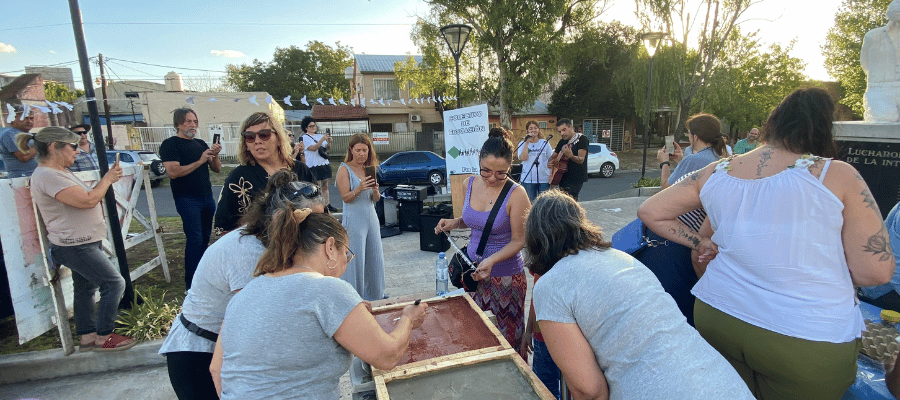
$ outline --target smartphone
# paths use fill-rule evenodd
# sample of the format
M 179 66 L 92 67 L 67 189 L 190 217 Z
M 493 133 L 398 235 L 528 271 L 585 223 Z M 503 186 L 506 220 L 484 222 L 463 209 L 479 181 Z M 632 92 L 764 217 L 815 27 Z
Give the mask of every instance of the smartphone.
M 115 153 L 115 164 L 119 164 L 120 156 L 121 153 Z
M 220 142 L 220 134 L 217 133 L 213 135 L 213 139 L 212 140 L 213 144 L 219 144 Z
M 673 155 L 675 150 L 674 149 L 674 135 L 667 135 L 669 136 L 665 136 L 665 143 L 666 151 L 669 155 Z
M 366 166 L 365 169 L 365 173 L 366 177 L 370 177 L 375 181 L 377 182 L 376 171 L 376 167 L 374 166 Z

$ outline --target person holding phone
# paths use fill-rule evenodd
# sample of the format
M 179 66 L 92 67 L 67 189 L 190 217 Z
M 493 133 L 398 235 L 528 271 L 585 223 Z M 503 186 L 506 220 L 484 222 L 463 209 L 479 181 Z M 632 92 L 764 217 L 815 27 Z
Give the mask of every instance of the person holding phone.
M 255 112 L 246 118 L 241 125 L 242 138 L 238 150 L 238 158 L 241 164 L 233 170 L 225 180 L 216 209 L 214 227 L 217 234 L 221 235 L 239 227 L 240 218 L 246 213 L 255 197 L 265 188 L 270 176 L 279 170 L 286 169 L 296 174 L 299 181 L 314 183 L 316 179 L 306 165 L 295 161 L 291 156 L 291 147 L 287 136 L 280 123 L 275 122 L 271 115 L 265 112 Z
M 332 169 L 328 158 L 327 151 L 331 146 L 333 140 L 329 132 L 322 134 L 318 134 L 316 121 L 310 116 L 305 116 L 301 122 L 301 129 L 304 133 L 302 137 L 302 142 L 305 147 L 305 154 L 306 164 L 310 169 L 316 179 L 316 183 L 320 186 L 326 198 L 330 198 L 329 187 L 329 181 L 332 177 Z M 329 204 L 327 209 L 331 212 L 337 212 L 338 210 Z
M 62 127 L 48 127 L 40 130 L 37 134 L 21 133 L 16 138 L 20 151 L 28 151 L 28 143 L 32 141 L 39 162 L 31 178 L 31 195 L 46 225 L 51 254 L 55 263 L 65 266 L 72 270 L 74 290 L 74 312 L 77 333 L 81 336 L 79 351 L 112 351 L 128 349 L 136 344 L 135 339 L 114 333 L 118 305 L 125 291 L 125 281 L 116 265 L 112 264 L 102 248 L 101 240 L 107 235 L 107 226 L 100 203 L 108 189 L 121 178 L 123 171 L 117 161 L 93 188 L 84 182 L 67 169 L 75 162 L 80 136 Z M 99 288 L 100 300 L 95 307 L 94 294 Z
M 384 261 L 380 226 L 374 205 L 381 197 L 378 183 L 372 175 L 366 173 L 366 168 L 373 172 L 378 163 L 371 139 L 365 134 L 360 133 L 351 136 L 344 162 L 339 167 L 336 179 L 336 183 L 343 202 L 343 225 L 349 236 L 349 247 L 357 257 L 348 264 L 346 272 L 340 278 L 350 283 L 365 300 L 379 300 L 385 298 Z

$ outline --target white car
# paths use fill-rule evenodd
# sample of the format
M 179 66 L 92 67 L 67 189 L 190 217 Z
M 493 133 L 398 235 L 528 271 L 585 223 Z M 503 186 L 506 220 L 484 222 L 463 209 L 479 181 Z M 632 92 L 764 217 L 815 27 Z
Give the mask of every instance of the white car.
M 601 177 L 606 178 L 612 177 L 614 173 L 619 167 L 619 161 L 616 153 L 610 152 L 607 146 L 601 143 L 589 143 L 587 173 L 590 174 L 598 173 Z

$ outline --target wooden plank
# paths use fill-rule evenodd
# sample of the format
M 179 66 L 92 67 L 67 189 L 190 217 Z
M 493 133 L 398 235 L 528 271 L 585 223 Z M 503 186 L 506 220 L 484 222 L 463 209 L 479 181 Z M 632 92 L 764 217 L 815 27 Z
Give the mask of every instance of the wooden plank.
M 453 214 L 455 219 L 461 216 L 464 204 L 466 192 L 467 192 L 467 186 L 466 182 L 469 177 L 474 176 L 473 174 L 459 174 L 455 175 L 451 175 L 450 178 L 451 196 L 453 207 Z
M 163 270 L 166 281 L 171 283 L 171 279 L 161 233 L 161 229 L 158 222 L 152 190 L 148 170 L 143 175 L 144 188 L 144 193 L 147 198 L 149 212 L 150 214 L 150 230 L 153 232 L 158 251 L 158 259 Z
M 471 297 L 467 294 L 465 294 L 465 297 L 470 304 L 470 306 L 479 311 L 479 315 L 482 319 L 485 324 L 492 333 L 497 337 L 500 342 L 502 347 L 509 349 L 513 348 L 512 347 L 503 335 L 490 319 Z
M 51 298 L 53 302 L 53 313 L 50 317 L 51 322 L 56 324 L 62 347 L 66 356 L 73 354 L 75 352 L 71 329 L 68 320 L 68 312 L 65 300 L 64 292 L 60 281 L 51 270 L 52 265 L 48 256 L 50 250 L 47 235 L 46 227 L 39 210 L 37 206 L 37 202 L 33 202 L 32 205 L 39 234 L 38 235 L 42 256 L 40 260 L 44 265 L 44 281 L 50 285 L 52 294 Z
M 135 269 L 130 272 L 130 274 L 132 281 L 136 280 L 138 278 L 151 270 L 156 267 L 160 265 L 160 261 L 158 257 L 150 260 L 146 263 Z

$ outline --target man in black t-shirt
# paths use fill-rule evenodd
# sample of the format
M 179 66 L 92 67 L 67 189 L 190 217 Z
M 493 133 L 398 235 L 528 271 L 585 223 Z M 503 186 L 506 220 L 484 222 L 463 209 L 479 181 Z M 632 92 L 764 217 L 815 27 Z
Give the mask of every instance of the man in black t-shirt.
M 211 148 L 202 140 L 195 137 L 199 123 L 197 116 L 194 111 L 188 108 L 174 109 L 174 124 L 178 135 L 165 139 L 161 144 L 159 150 L 160 157 L 166 169 L 177 211 L 181 217 L 186 240 L 184 254 L 185 278 L 186 289 L 190 289 L 193 276 L 199 262 L 207 247 L 211 234 L 215 205 L 212 194 L 209 170 L 219 173 L 222 165 L 218 155 L 221 149 L 221 144 L 213 144 Z
M 572 120 L 568 119 L 561 119 L 556 124 L 557 130 L 561 138 L 549 160 L 549 167 L 555 172 L 560 157 L 567 159 L 567 171 L 563 174 L 558 186 L 562 190 L 571 195 L 576 201 L 584 183 L 587 179 L 587 164 L 588 140 L 584 135 L 578 134 L 574 131 Z M 577 139 L 573 139 L 577 135 Z

